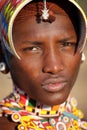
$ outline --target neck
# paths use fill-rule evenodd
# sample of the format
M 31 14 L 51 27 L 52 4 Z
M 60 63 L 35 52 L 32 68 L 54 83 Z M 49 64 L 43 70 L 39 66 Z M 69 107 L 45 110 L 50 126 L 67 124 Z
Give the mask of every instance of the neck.
M 14 91 L 9 97 L 5 99 L 1 102 L 0 103 L 0 109 L 3 111 L 0 113 L 0 117 L 1 116 L 5 115 L 6 117 L 10 117 L 13 122 L 18 122 L 18 129 L 16 130 L 25 130 L 23 129 L 30 130 L 30 129 L 37 130 L 69 130 L 73 129 L 73 130 L 78 128 L 78 130 L 87 129 L 87 122 L 81 121 L 82 116 L 83 118 L 83 113 L 79 110 L 77 108 L 77 102 L 75 98 L 70 98 L 62 104 L 51 107 L 43 104 L 39 102 L 28 97 L 27 94 L 20 90 L 20 89 L 16 87 L 15 86 Z
M 41 114 L 37 112 L 37 110 L 41 110 L 39 111 L 44 110 L 44 114 L 43 112 L 42 116 L 50 116 L 52 115 L 49 114 L 53 112 L 52 116 L 57 116 L 58 116 L 59 112 L 58 110 L 60 109 L 58 108 L 65 107 L 68 101 L 68 100 L 63 103 L 59 105 L 51 106 L 45 105 L 47 104 L 42 104 L 42 103 L 29 97 L 26 93 L 20 90 L 19 88 L 15 87 L 14 90 L 13 94 L 15 98 L 15 103 L 16 101 L 19 105 L 19 107 L 21 107 L 23 109 L 27 108 L 28 110 L 28 106 L 30 108 L 31 106 L 32 110 L 30 111 L 36 112 L 36 115 Z

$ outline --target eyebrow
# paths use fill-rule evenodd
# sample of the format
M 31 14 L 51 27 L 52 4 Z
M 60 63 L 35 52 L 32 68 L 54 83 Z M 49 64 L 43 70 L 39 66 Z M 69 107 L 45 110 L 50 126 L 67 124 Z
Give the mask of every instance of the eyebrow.
M 77 42 L 77 39 L 72 39 L 75 37 L 71 36 L 60 40 L 58 41 L 60 42 L 65 42 L 63 41 L 73 40 L 73 42 Z
M 74 40 L 71 42 L 76 43 L 77 41 L 77 39 L 73 39 L 74 37 L 74 36 L 70 36 L 70 37 L 63 38 L 59 40 L 56 40 L 56 44 L 58 42 L 62 43 L 60 42 L 65 42 L 69 40 Z M 42 45 L 44 43 L 41 41 L 26 41 L 28 40 L 24 41 L 21 43 L 26 44 L 38 45 Z
M 24 41 L 21 43 L 28 44 L 32 44 L 36 45 L 40 45 L 44 42 L 38 41 Z

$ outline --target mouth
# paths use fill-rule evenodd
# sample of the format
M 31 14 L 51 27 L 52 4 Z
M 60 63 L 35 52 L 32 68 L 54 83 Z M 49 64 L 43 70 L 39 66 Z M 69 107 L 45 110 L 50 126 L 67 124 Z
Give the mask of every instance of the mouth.
M 46 91 L 53 93 L 55 93 L 62 90 L 64 87 L 65 89 L 65 87 L 67 83 L 66 81 L 62 80 L 52 79 L 48 79 L 50 80 L 46 80 L 43 84 L 42 82 L 42 88 Z

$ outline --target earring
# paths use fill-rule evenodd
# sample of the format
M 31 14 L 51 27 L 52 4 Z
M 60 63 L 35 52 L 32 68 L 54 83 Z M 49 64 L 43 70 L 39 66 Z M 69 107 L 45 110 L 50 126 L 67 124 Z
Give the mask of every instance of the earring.
M 0 62 L 0 72 L 7 70 L 6 69 L 6 64 L 4 62 Z
M 86 58 L 84 53 L 82 53 L 81 61 L 84 62 Z

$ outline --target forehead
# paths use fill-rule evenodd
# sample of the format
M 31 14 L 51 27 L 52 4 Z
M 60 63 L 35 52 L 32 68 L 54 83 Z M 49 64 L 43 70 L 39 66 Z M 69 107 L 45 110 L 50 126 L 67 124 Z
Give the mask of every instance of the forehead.
M 50 2 L 47 3 L 47 7 L 49 10 L 49 12 L 50 16 L 55 17 L 55 20 L 51 23 L 47 22 L 43 22 L 41 19 L 42 12 L 43 6 L 43 2 L 33 3 L 35 2 L 31 3 L 25 6 L 20 12 L 17 16 L 14 22 L 13 31 L 13 33 L 16 32 L 16 36 L 20 33 L 24 38 L 28 32 L 29 33 L 30 32 L 29 36 L 32 36 L 33 38 L 32 34 L 36 35 L 34 36 L 39 35 L 39 37 L 41 33 L 44 34 L 43 32 L 45 32 L 45 36 L 46 35 L 48 36 L 49 34 L 52 35 L 57 33 L 58 34 L 61 29 L 62 31 L 61 35 L 62 33 L 63 35 L 64 31 L 66 31 L 70 29 L 70 31 L 74 29 L 71 28 L 72 24 L 71 21 L 68 15 L 64 9 L 61 9 L 63 8 L 59 6 L 54 3 Z M 38 24 L 38 19 L 40 19 L 40 21 Z M 58 28 L 58 32 L 57 30 Z
M 78 19 L 79 18 L 74 16 L 76 15 L 71 11 L 73 10 L 70 10 L 70 5 L 69 8 L 67 6 L 65 1 L 63 4 L 63 0 L 59 1 L 58 2 L 60 3 L 56 3 L 56 2 L 52 0 L 52 2 L 49 2 L 49 0 L 48 0 L 47 5 L 47 9 L 49 9 L 49 11 L 51 22 L 54 22 L 56 18 L 55 15 L 64 15 L 68 17 L 68 19 L 69 17 L 74 27 L 76 32 L 78 32 L 79 28 L 79 23 L 77 23 Z M 14 22 L 13 26 L 15 24 L 20 24 L 20 22 L 24 22 L 28 19 L 34 17 L 37 23 L 43 22 L 42 21 L 42 11 L 44 7 L 44 6 L 43 2 L 39 1 L 37 2 L 31 2 L 25 6 L 24 7 L 18 14 L 15 19 Z M 47 25 L 47 22 L 46 23 Z
M 20 22 L 19 20 L 21 20 L 21 21 L 28 17 L 28 18 L 31 17 L 29 18 L 34 17 L 35 17 L 37 22 L 40 22 L 42 14 L 42 10 L 44 9 L 44 3 L 43 2 L 39 2 L 35 3 L 36 2 L 32 2 L 28 4 L 19 12 L 19 13 L 16 18 L 15 21 L 19 21 Z M 63 8 L 62 8 L 56 4 L 51 2 L 47 2 L 47 9 L 49 9 L 49 12 L 50 16 L 54 16 L 55 18 L 55 14 L 59 14 L 66 15 L 66 14 Z

